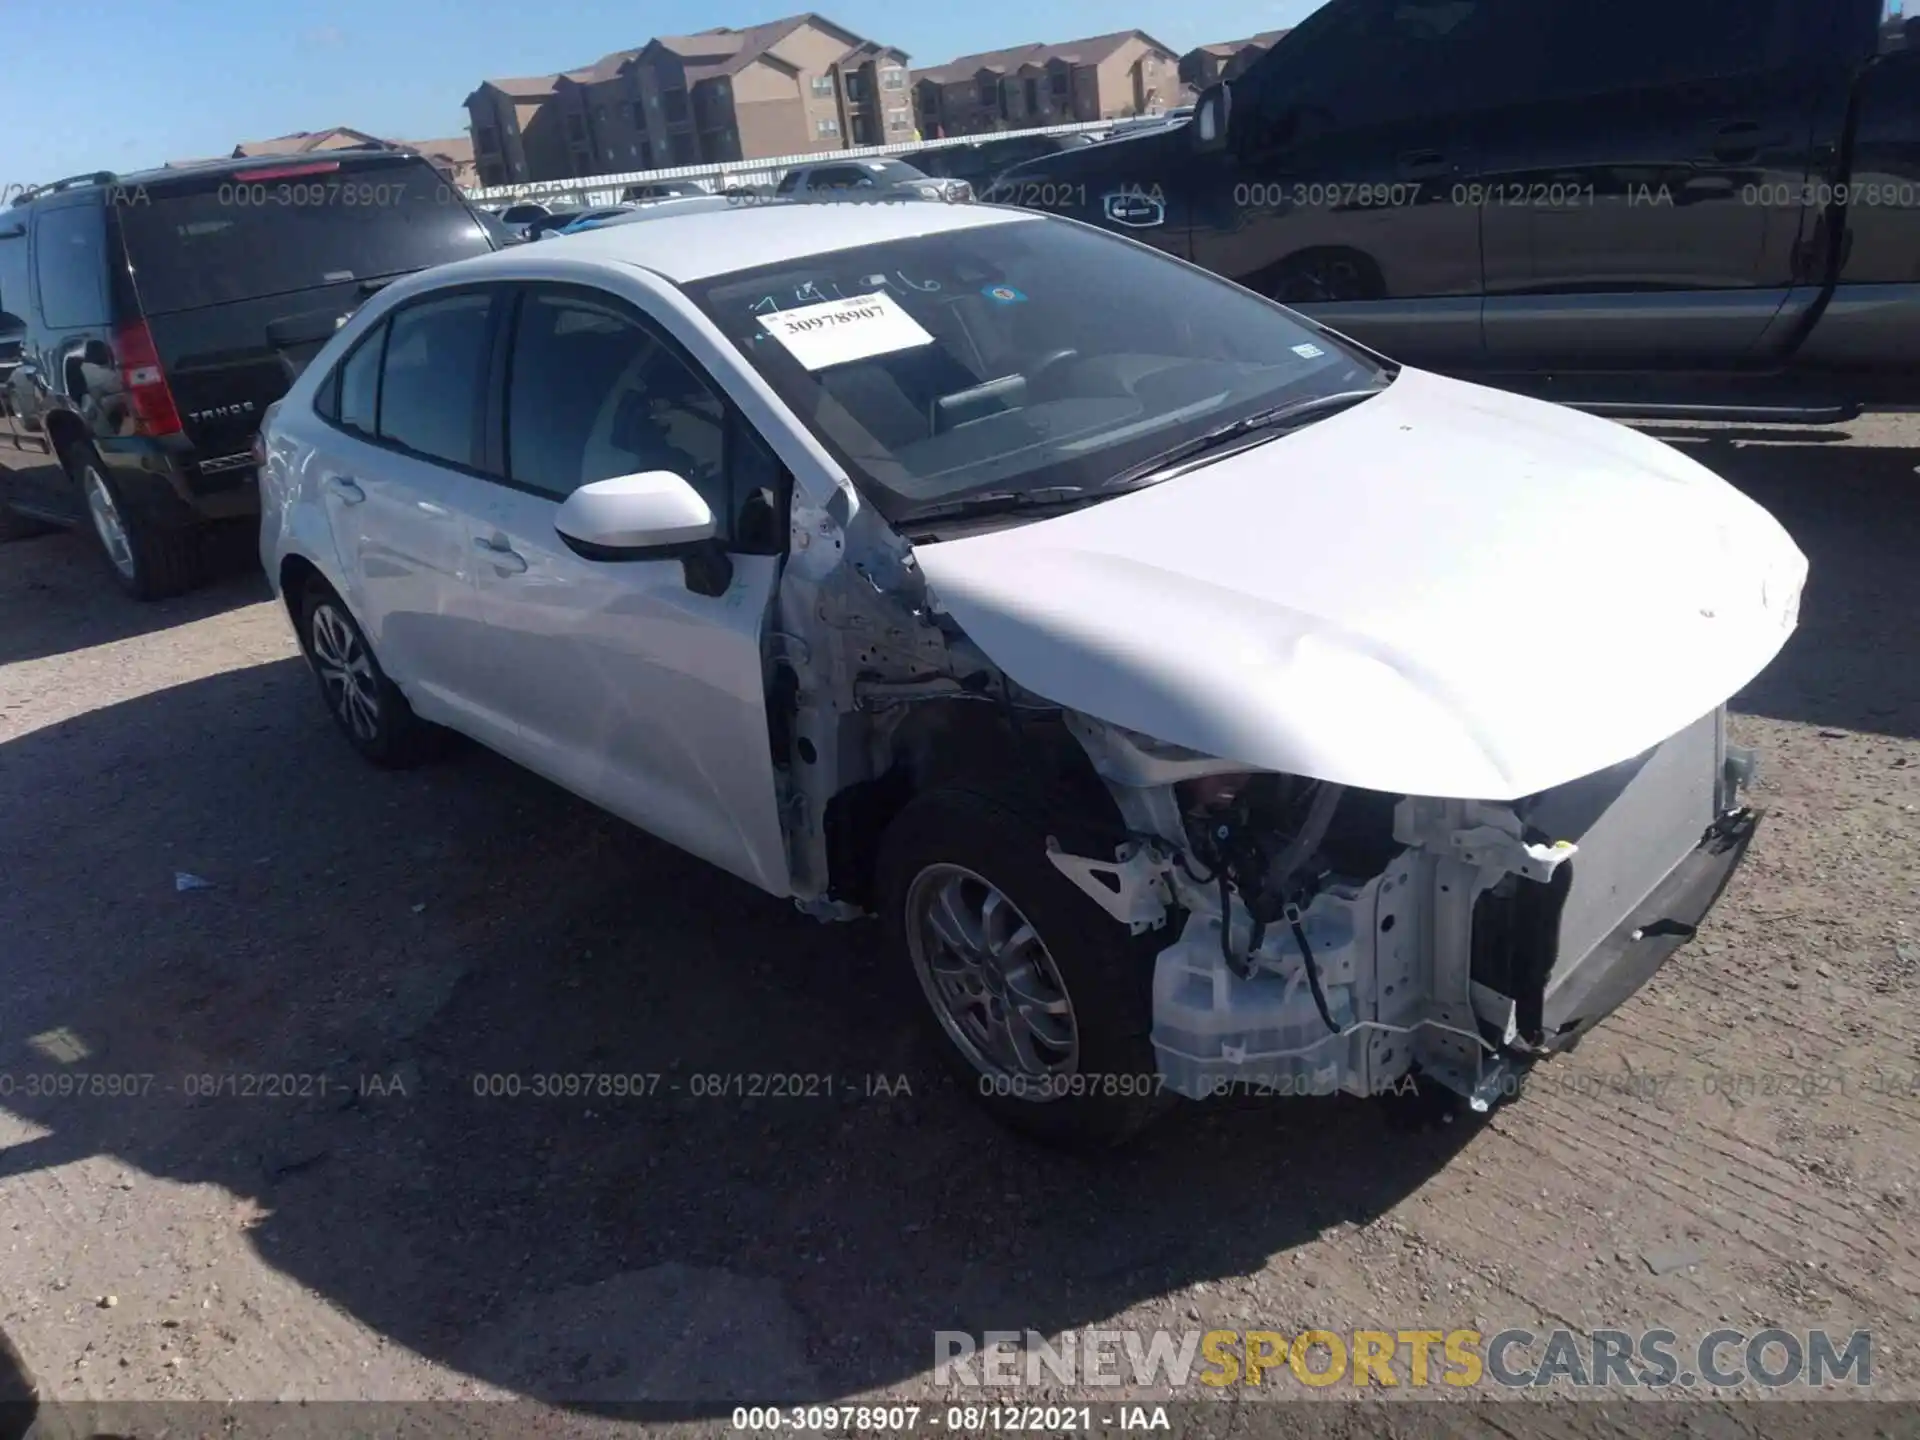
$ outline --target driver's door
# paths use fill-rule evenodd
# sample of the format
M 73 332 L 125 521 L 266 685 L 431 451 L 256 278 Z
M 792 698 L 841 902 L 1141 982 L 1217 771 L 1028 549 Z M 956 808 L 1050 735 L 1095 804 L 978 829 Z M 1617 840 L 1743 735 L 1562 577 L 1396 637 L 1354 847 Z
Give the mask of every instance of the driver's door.
M 513 722 L 509 751 L 522 763 L 625 819 L 778 895 L 790 893 L 766 714 L 761 634 L 778 579 L 785 528 L 785 473 L 695 361 L 627 301 L 585 286 L 520 286 L 510 313 L 490 466 L 496 474 L 474 513 L 474 574 L 489 643 L 488 706 Z M 575 553 L 554 529 L 560 504 L 583 483 L 650 470 L 671 470 L 691 482 L 711 506 L 720 531 L 713 552 L 685 558 L 594 560 Z

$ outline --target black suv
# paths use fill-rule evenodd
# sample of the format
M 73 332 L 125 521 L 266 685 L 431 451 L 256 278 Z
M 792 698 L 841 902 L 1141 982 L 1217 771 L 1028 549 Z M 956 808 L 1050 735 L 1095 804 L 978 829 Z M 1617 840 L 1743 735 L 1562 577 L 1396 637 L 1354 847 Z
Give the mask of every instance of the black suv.
M 379 287 L 410 272 L 496 249 L 496 241 L 461 193 L 421 156 L 400 150 L 339 150 L 317 155 L 212 162 L 119 176 L 101 172 L 30 189 L 0 214 L 0 445 L 45 455 L 49 463 L 24 465 L 16 455 L 0 473 L 0 528 L 20 528 L 20 517 L 66 525 L 89 522 L 119 584 L 139 599 L 189 590 L 200 579 L 208 524 L 258 515 L 255 439 L 260 418 L 345 318 Z

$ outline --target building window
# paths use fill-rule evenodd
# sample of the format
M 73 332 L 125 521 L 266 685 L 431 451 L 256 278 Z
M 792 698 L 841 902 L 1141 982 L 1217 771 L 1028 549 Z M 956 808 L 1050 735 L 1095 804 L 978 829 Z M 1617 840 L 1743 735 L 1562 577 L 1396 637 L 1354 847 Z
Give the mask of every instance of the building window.
M 811 83 L 812 93 L 816 96 L 832 96 L 834 92 L 833 76 L 824 74 L 813 77 Z
M 1028 78 L 1023 81 L 1024 101 L 1024 107 L 1027 114 L 1037 114 L 1040 110 L 1040 93 L 1037 79 Z
M 1067 70 L 1061 68 L 1053 71 L 1050 77 L 1050 86 L 1053 97 L 1057 100 L 1065 100 L 1070 93 L 1070 76 Z
M 902 67 L 890 66 L 880 70 L 880 83 L 883 88 L 892 89 L 902 88 L 905 83 L 905 71 Z
M 676 123 L 684 121 L 688 118 L 688 97 L 685 89 L 676 89 L 665 92 L 664 103 L 664 112 L 668 123 Z
M 478 145 L 481 152 L 497 153 L 499 149 L 498 132 L 494 126 L 488 125 L 478 127 L 477 132 Z
M 609 110 L 605 104 L 598 104 L 594 110 L 594 117 L 599 124 L 603 126 L 609 122 Z
M 584 129 L 580 115 L 571 114 L 566 117 L 566 126 L 569 139 L 577 141 L 584 139 Z
M 853 73 L 846 76 L 845 85 L 845 95 L 848 100 L 857 102 L 865 98 L 863 92 L 863 77 L 857 73 Z
M 834 135 L 840 133 L 837 119 L 827 118 L 816 120 L 816 133 L 821 136 Z
M 887 124 L 889 128 L 906 128 L 909 123 L 909 112 L 904 108 L 892 108 L 887 111 Z

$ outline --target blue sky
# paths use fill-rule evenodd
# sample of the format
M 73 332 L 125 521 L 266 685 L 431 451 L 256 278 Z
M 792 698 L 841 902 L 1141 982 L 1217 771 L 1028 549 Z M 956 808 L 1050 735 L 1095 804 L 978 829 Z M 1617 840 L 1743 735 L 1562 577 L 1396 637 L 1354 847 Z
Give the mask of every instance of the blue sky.
M 778 0 L 666 0 L 645 6 L 606 0 L 330 0 L 324 4 L 263 4 L 258 0 L 146 0 L 116 6 L 78 50 L 70 11 L 58 5 L 8 4 L 4 37 L 8 118 L 0 185 L 28 183 L 99 168 L 127 171 L 173 159 L 224 153 L 239 141 L 342 124 L 400 138 L 426 139 L 464 132 L 463 97 L 484 77 L 541 73 L 577 66 L 650 37 L 766 20 L 801 8 Z M 878 0 L 835 0 L 818 12 L 859 33 L 903 47 L 918 66 L 1034 40 L 1059 40 L 1139 26 L 1177 50 L 1296 23 L 1318 0 L 1137 0 L 1123 9 L 1099 0 L 983 0 L 913 6 Z

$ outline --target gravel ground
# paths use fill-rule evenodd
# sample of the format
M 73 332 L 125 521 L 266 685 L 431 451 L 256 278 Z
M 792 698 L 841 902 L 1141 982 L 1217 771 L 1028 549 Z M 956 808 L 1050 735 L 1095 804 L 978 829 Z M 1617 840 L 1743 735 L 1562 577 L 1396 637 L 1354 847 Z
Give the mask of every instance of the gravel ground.
M 1189 1108 L 1130 1150 L 1096 1160 L 1055 1157 L 1001 1133 L 930 1067 L 898 976 L 881 972 L 867 927 L 822 927 L 473 747 L 410 775 L 372 772 L 331 731 L 260 576 L 242 567 L 198 595 L 142 608 L 114 594 L 81 536 L 55 535 L 0 547 L 0 1322 L 47 1391 L 72 1399 L 541 1397 L 570 1406 L 647 1397 L 698 1401 L 716 1418 L 738 1397 L 930 1396 L 935 1329 L 1472 1327 L 1873 1328 L 1876 1394 L 1919 1395 L 1916 1226 L 1920 1055 L 1920 419 L 1819 431 L 1661 430 L 1780 515 L 1813 562 L 1800 633 L 1738 704 L 1734 738 L 1766 754 L 1759 796 L 1772 815 L 1712 922 L 1638 998 L 1490 1120 L 1407 1132 L 1379 1104 L 1268 1102 Z M 665 1078 L 648 1098 L 566 1101 L 476 1094 L 476 1077 L 651 1072 Z M 694 1098 L 695 1077 L 747 1071 L 835 1077 L 831 1098 Z M 58 1096 L 33 1089 L 72 1071 L 153 1077 L 141 1095 Z M 287 1077 L 210 1095 L 198 1077 Z

